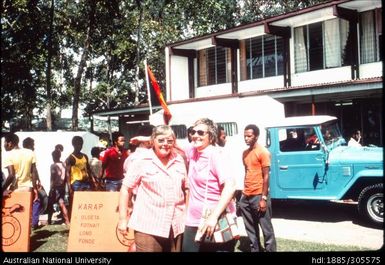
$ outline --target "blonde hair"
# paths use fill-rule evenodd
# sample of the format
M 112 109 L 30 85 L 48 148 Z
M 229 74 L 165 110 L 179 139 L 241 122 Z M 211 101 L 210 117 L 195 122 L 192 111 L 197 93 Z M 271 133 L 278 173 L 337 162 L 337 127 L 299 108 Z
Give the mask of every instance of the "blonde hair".
M 170 126 L 166 125 L 159 125 L 154 128 L 151 137 L 152 142 L 157 136 L 162 135 L 171 135 L 174 140 L 176 139 L 176 138 L 175 134 L 173 130 Z

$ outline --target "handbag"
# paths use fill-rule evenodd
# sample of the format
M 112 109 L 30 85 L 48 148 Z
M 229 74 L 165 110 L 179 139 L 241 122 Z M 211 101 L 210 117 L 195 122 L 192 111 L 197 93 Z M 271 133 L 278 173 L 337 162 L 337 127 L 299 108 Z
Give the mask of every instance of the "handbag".
M 224 243 L 230 241 L 234 239 L 240 239 L 240 233 L 237 224 L 236 219 L 236 215 L 231 213 L 226 209 L 220 216 L 214 229 L 214 234 L 210 237 L 206 236 L 200 232 L 200 228 L 204 225 L 207 219 L 213 211 L 207 207 L 207 198 L 208 182 L 208 178 L 209 174 L 207 174 L 205 192 L 204 208 L 203 209 L 202 214 L 198 228 L 198 231 L 194 240 L 198 242 L 215 243 Z M 209 164 L 210 166 L 210 159 Z
M 220 216 L 214 229 L 214 233 L 211 237 L 207 237 L 203 234 L 198 231 L 195 238 L 195 241 L 210 243 L 224 243 L 230 241 L 234 239 L 240 239 L 240 234 L 237 222 L 236 221 L 236 217 L 234 214 L 230 213 L 225 210 Z M 203 226 L 205 222 L 210 215 L 212 210 L 206 208 L 202 214 L 200 221 L 199 228 Z

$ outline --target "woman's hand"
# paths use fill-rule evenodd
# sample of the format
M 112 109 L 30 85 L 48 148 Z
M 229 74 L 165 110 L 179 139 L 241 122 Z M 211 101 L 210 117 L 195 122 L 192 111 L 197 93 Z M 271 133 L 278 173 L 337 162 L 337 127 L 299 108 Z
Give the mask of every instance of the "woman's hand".
M 128 221 L 127 219 L 120 219 L 118 223 L 118 230 L 121 234 L 126 235 L 128 234 L 128 229 L 127 225 Z
M 216 226 L 217 224 L 218 218 L 216 215 L 210 214 L 210 215 L 206 220 L 202 228 L 201 228 L 199 232 L 207 237 L 212 237 L 215 231 Z

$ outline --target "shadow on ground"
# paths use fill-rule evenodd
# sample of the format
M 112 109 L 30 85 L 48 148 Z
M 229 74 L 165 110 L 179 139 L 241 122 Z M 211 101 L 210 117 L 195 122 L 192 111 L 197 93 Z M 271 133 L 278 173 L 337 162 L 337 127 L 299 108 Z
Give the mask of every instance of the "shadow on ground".
M 49 239 L 56 235 L 61 235 L 67 237 L 68 237 L 69 233 L 69 230 L 57 231 L 52 231 L 46 230 L 47 226 L 44 226 L 40 228 L 35 230 L 34 229 L 33 235 L 32 233 L 30 244 L 31 242 L 31 252 L 32 252 L 38 249 L 49 241 Z

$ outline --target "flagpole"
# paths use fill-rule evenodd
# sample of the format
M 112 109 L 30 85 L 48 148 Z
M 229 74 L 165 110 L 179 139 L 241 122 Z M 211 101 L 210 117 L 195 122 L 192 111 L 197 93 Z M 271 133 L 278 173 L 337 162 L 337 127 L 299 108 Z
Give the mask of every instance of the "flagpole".
M 151 96 L 150 92 L 151 93 L 150 89 L 148 73 L 147 61 L 148 60 L 144 59 L 145 71 L 146 83 L 147 91 L 148 101 L 150 113 L 151 116 L 153 114 L 152 109 Z

